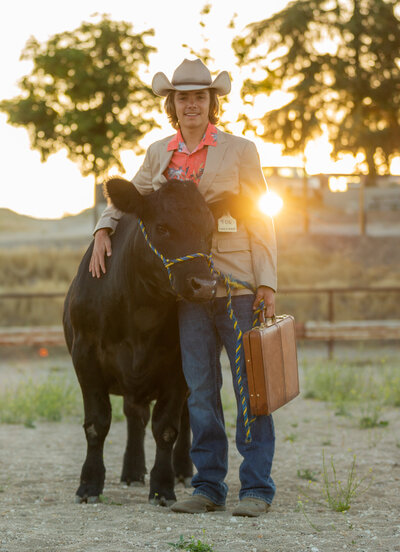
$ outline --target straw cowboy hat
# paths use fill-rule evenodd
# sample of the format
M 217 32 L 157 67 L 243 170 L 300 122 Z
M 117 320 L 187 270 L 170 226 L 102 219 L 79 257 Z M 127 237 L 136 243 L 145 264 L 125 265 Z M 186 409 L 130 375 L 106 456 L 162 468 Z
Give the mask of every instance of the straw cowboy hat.
M 212 77 L 210 72 L 201 60 L 197 59 L 192 61 L 185 59 L 176 69 L 172 77 L 171 83 L 163 72 L 159 72 L 154 75 L 152 82 L 152 89 L 155 94 L 159 96 L 167 96 L 169 92 L 177 90 L 182 91 L 187 91 L 205 89 L 214 89 L 218 95 L 223 96 L 229 93 L 231 89 L 231 83 L 229 75 L 227 71 L 222 71 L 212 82 Z

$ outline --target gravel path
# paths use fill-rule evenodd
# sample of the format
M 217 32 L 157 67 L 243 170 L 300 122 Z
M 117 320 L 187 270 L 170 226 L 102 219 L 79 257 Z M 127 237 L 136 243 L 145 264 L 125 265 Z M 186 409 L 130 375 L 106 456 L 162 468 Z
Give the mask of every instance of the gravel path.
M 20 426 L 0 425 L 0 552 L 59 552 L 64 551 L 85 552 L 170 551 L 174 549 L 167 543 L 177 543 L 181 535 L 212 545 L 215 552 L 336 552 L 340 550 L 392 552 L 400 551 L 400 422 L 397 409 L 384 411 L 384 417 L 389 423 L 386 427 L 363 430 L 359 429 L 355 419 L 339 417 L 323 403 L 306 400 L 299 397 L 275 414 L 277 445 L 273 474 L 278 490 L 272 509 L 265 517 L 254 519 L 232 518 L 231 513 L 238 491 L 237 473 L 240 460 L 235 450 L 232 427 L 230 431 L 230 467 L 228 481 L 230 490 L 226 512 L 191 516 L 173 513 L 166 508 L 150 506 L 147 502 L 148 488 L 124 488 L 119 481 L 125 435 L 125 424 L 121 422 L 113 424 L 106 443 L 105 458 L 107 473 L 104 503 L 93 505 L 76 505 L 73 500 L 85 451 L 84 435 L 79 422 L 39 423 L 34 430 Z M 329 462 L 332 455 L 340 478 L 345 481 L 354 453 L 357 461 L 357 478 L 367 477 L 368 490 L 356 496 L 347 514 L 334 512 L 327 508 L 322 497 L 322 450 Z M 307 481 L 298 477 L 297 470 L 314 472 L 318 480 L 310 486 Z M 145 441 L 149 467 L 154 454 L 153 442 L 149 433 Z M 180 498 L 189 491 L 179 486 L 176 493 Z M 300 493 L 303 509 L 297 504 Z

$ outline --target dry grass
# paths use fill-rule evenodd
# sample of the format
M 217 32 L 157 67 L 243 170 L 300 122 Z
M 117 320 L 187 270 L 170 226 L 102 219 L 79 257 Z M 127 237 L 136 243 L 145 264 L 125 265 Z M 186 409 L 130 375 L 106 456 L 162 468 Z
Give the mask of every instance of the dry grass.
M 311 288 L 334 287 L 367 287 L 398 286 L 400 281 L 400 252 L 395 239 L 387 238 L 349 238 L 306 236 L 278 233 L 279 269 L 278 279 L 280 288 L 306 287 Z M 0 292 L 21 291 L 35 292 L 50 291 L 66 291 L 75 274 L 84 250 L 67 248 L 57 249 L 24 248 L 13 251 L 6 249 L 0 250 Z M 397 318 L 400 293 L 359 293 L 354 295 L 344 294 L 337 295 L 335 299 L 335 319 L 374 319 Z M 35 325 L 60 323 L 63 300 L 21 300 L 2 301 L 0 313 L 0 325 Z M 289 294 L 279 293 L 277 299 L 277 311 L 291 313 L 299 320 L 311 320 L 326 319 L 328 307 L 326 294 Z
M 278 271 L 280 288 L 317 288 L 378 287 L 400 287 L 400 252 L 395 238 L 323 237 L 314 236 L 310 237 L 278 234 Z M 386 293 L 378 292 L 370 294 L 360 292 L 356 294 L 336 294 L 334 303 L 335 319 L 389 319 L 398 317 L 398 304 L 400 293 Z M 328 303 L 326 294 L 293 295 L 280 293 L 278 297 L 278 312 L 291 312 L 298 320 L 310 320 L 327 319 Z
M 19 290 L 28 291 L 63 291 L 70 284 L 84 251 L 69 249 L 52 249 L 46 250 L 30 248 L 22 248 L 14 251 L 4 250 L 0 250 L 0 289 L 2 292 Z
M 70 249 L 54 249 L 46 250 L 29 248 L 31 249 L 19 249 L 15 251 L 0 250 L 0 293 L 15 292 L 63 292 L 67 290 L 75 274 L 83 252 Z M 0 318 L 0 326 L 39 325 L 45 325 L 60 324 L 62 311 L 63 299 L 5 299 L 1 301 Z

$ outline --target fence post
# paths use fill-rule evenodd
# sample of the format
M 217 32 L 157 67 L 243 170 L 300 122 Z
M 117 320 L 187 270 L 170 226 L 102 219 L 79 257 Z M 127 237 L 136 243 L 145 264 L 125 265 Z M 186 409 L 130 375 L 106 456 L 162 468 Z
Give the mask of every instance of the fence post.
M 328 319 L 330 323 L 333 323 L 334 319 L 334 294 L 333 290 L 329 290 L 328 293 Z M 334 345 L 334 341 L 331 337 L 328 342 L 328 356 L 329 360 L 332 360 L 333 358 Z
M 366 210 L 365 189 L 365 185 L 367 177 L 368 176 L 362 175 L 360 177 L 359 200 L 359 215 L 360 235 L 365 237 L 366 233 Z

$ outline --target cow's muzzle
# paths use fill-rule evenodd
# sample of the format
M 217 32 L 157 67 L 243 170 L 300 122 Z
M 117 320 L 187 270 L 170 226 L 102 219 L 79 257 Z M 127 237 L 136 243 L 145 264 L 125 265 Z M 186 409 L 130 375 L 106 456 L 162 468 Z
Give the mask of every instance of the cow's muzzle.
M 215 279 L 196 277 L 198 276 L 187 276 L 188 293 L 189 291 L 187 299 L 194 301 L 204 302 L 212 300 L 215 297 L 217 288 L 217 282 Z

